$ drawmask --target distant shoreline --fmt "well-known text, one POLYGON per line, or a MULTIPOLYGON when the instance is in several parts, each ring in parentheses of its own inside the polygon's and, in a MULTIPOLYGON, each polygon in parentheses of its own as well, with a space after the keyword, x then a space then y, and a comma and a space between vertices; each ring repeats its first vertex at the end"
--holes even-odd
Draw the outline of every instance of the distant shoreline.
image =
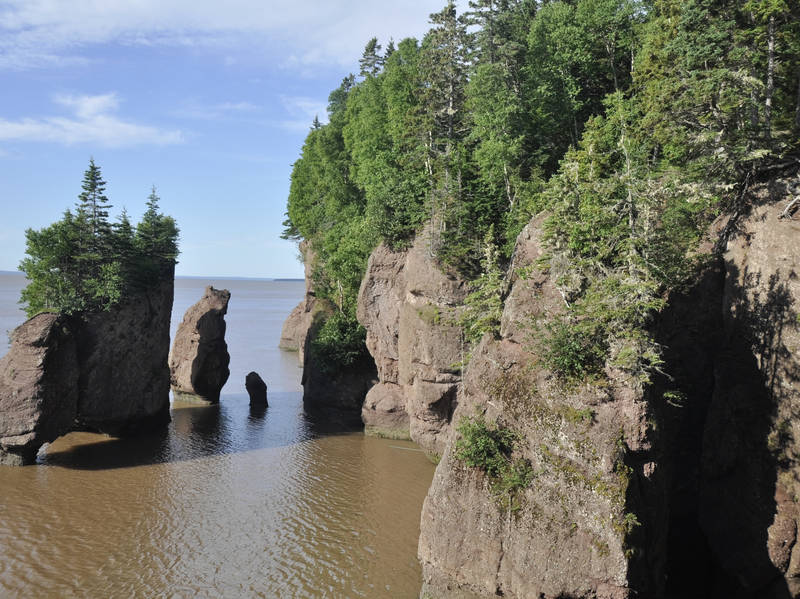
MULTIPOLYGON (((302 278, 275 278, 259 277, 215 276, 178 275, 174 279, 205 280, 245 280, 254 281, 277 282, 301 282, 305 280, 302 278)), ((0 275, 20 276, 24 277, 25 273, 18 271, 14 271, 0 270, 0 275)))

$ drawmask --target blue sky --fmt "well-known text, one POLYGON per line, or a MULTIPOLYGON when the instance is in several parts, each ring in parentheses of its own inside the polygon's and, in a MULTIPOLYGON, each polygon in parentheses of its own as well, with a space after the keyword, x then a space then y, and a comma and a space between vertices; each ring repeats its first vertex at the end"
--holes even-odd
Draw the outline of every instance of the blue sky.
POLYGON ((134 221, 139 218, 152 185, 156 185, 163 211, 175 217, 181 230, 181 253, 176 274, 206 276, 301 277, 295 244, 280 239, 291 168, 315 114, 324 120, 328 93, 351 71, 355 72, 365 43, 374 35, 385 45, 388 38, 421 37, 428 28, 427 16, 444 5, 444 0, 407 0, 399 4, 356 0, 226 0, 0 0, 0 270, 15 270, 24 254, 24 230, 48 225, 74 205, 90 156, 101 167, 115 216, 124 206, 134 221))

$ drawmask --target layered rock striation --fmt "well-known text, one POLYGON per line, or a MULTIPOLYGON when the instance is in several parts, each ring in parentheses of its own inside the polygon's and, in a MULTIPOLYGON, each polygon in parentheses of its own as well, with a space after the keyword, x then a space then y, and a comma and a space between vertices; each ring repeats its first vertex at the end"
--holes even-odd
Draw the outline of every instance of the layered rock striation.
POLYGON ((407 251, 393 251, 382 244, 371 254, 359 294, 358 305, 358 319, 367 331, 366 341, 368 350, 375 360, 379 382, 367 393, 361 414, 367 431, 391 437, 409 437, 431 453, 441 454, 444 448, 443 434, 449 426, 458 395, 464 351, 460 328, 455 325, 455 316, 466 295, 465 283, 459 277, 443 273, 431 254, 429 234, 425 230, 407 251))
POLYGON ((173 281, 171 276, 159 285, 106 312, 72 317, 49 313, 38 314, 12 332, 12 343, 8 354, 0 360, 0 461, 11 464, 23 464, 32 462, 41 446, 72 430, 89 430, 114 434, 125 434, 160 426, 169 421, 169 370, 167 364, 169 345, 169 327, 173 297, 173 281))
POLYGON ((229 366, 230 358, 225 340, 226 323, 224 319, 230 298, 230 291, 216 289, 212 286, 207 286, 202 298, 187 310, 177 331, 169 359, 170 382, 174 393, 183 399, 196 399, 213 403, 218 402, 221 390, 230 375, 229 366))
MULTIPOLYGON (((453 325, 466 294, 464 282, 443 273, 430 255, 424 232, 405 252, 380 246, 372 253, 359 295, 358 318, 367 331, 367 346, 374 359, 378 382, 368 392, 360 412, 367 431, 410 438, 441 458, 423 508, 419 552, 424 578, 422 597, 454 598, 700 598, 757 597, 783 599, 800 596, 800 424, 800 219, 786 210, 800 186, 793 181, 776 180, 751 188, 738 212, 715 223, 702 250, 707 253, 693 283, 672 293, 651 326, 654 338, 663 347, 664 373, 645 386, 609 365, 597 380, 565 385, 543 366, 534 322, 544 322, 563 311, 565 302, 546 270, 541 269, 543 216, 533 219, 519 236, 507 276, 500 333, 483 337, 461 375, 464 350, 458 328, 453 325), (482 422, 513 440, 508 463, 524 465, 515 479, 500 480, 461 458, 467 423, 482 422)), ((306 353, 306 372, 313 368, 306 353)))

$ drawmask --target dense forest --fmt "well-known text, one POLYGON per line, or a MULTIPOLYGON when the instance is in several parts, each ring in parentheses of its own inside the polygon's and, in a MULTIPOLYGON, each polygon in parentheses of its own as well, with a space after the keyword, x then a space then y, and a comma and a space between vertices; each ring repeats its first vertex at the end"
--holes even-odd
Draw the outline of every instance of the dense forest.
POLYGON ((27 229, 26 234, 26 256, 20 264, 20 270, 25 272, 30 282, 20 296, 29 317, 43 311, 56 311, 69 314, 106 310, 158 282, 165 276, 171 277, 178 253, 177 244, 178 230, 174 219, 159 212, 159 199, 154 186, 147 200, 146 210, 139 225, 133 226, 124 208, 116 222, 110 222, 108 210, 112 207, 107 196, 100 168, 91 160, 83 178, 82 187, 74 213, 67 208, 62 219, 41 230, 27 229))
POLYGON ((647 333, 648 318, 663 306, 667 290, 681 286, 704 258, 693 251, 709 222, 722 212, 735 210, 747 187, 759 176, 796 160, 800 127, 800 8, 796 0, 591 0, 540 2, 533 0, 470 0, 468 10, 459 15, 452 1, 430 17, 431 28, 422 39, 366 43, 358 75, 349 74, 329 97, 327 124, 315 119, 292 173, 284 237, 308 240, 314 252, 316 293, 337 307, 316 345, 319 355, 344 367, 364 336, 355 318, 355 300, 370 251, 380 242, 402 248, 425 226, 430 231, 430 250, 445 270, 456 271, 472 282, 473 292, 460 322, 472 340, 494 329, 501 299, 502 268, 508 263, 516 236, 533 215, 545 211, 549 253, 542 265, 555 276, 569 309, 561 320, 541 324, 544 360, 563 377, 584 377, 608 360, 645 382, 660 362, 659 350, 647 333))

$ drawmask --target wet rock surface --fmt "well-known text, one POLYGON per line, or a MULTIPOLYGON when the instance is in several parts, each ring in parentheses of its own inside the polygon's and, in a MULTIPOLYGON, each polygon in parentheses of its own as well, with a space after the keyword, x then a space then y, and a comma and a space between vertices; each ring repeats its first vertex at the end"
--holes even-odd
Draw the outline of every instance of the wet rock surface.
POLYGON ((178 328, 169 358, 170 380, 173 392, 187 399, 196 398, 213 403, 218 402, 221 390, 228 378, 230 373, 228 366, 230 360, 225 339, 226 324, 224 319, 230 298, 230 292, 208 286, 202 298, 187 310, 178 328))

